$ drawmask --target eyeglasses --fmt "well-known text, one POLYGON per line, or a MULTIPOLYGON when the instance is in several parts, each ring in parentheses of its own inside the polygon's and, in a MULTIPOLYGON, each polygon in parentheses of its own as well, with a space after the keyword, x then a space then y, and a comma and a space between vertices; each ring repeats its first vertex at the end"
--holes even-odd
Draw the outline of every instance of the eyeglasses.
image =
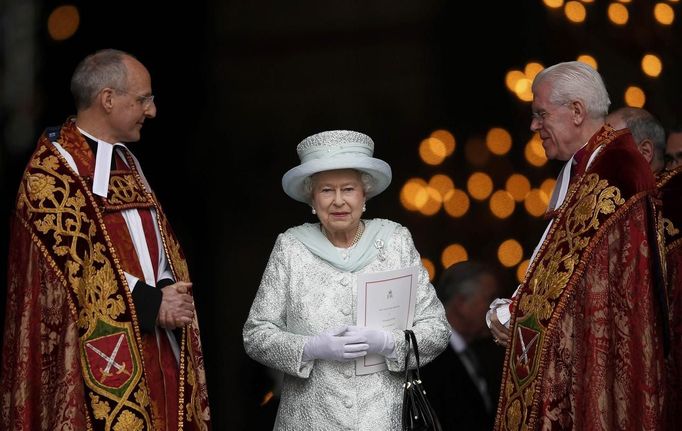
POLYGON ((147 109, 151 106, 154 101, 155 96, 153 95, 146 96, 138 95, 131 93, 118 89, 113 89, 116 91, 120 93, 127 94, 134 97, 139 104, 145 109, 147 109))
MULTIPOLYGON (((546 110, 538 110, 540 111, 536 111, 532 112, 531 119, 536 122, 542 124, 548 119, 552 113, 546 110)), ((558 107, 565 107, 569 105, 569 103, 562 103, 564 104, 556 105, 558 107)))

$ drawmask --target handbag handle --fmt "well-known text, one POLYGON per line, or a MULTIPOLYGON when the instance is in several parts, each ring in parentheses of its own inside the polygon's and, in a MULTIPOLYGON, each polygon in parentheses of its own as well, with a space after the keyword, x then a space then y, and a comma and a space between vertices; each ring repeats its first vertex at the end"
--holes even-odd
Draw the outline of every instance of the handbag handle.
POLYGON ((412 330, 404 330, 405 338, 407 345, 405 361, 405 382, 408 383, 409 377, 409 370, 408 366, 410 353, 410 342, 412 344, 417 366, 416 369, 417 380, 421 380, 420 373, 420 364, 418 346, 415 334, 412 330))

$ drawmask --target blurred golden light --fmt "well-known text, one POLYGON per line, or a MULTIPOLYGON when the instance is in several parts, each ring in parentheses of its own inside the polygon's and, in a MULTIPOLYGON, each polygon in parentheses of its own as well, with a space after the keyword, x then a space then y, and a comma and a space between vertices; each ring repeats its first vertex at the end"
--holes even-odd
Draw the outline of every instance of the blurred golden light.
POLYGON ((493 183, 491 178, 487 174, 480 172, 474 172, 469 178, 467 182, 467 188, 470 195, 475 199, 479 200, 483 200, 487 198, 492 192, 493 188, 493 183))
POLYGON ((516 96, 522 101, 527 102, 531 102, 533 99, 533 94, 531 90, 531 86, 529 85, 526 90, 522 92, 516 93, 516 96))
POLYGON ((465 150, 465 156, 468 162, 473 165, 477 166, 481 166, 486 164, 490 157, 490 153, 483 140, 477 137, 475 138, 471 138, 466 142, 464 152, 465 150))
POLYGON ((465 248, 461 245, 456 243, 448 246, 443 250, 441 257, 441 262, 444 268, 448 268, 454 264, 468 260, 468 254, 465 248))
POLYGON ((428 273, 430 281, 434 281, 433 280, 435 276, 435 266, 433 262, 429 259, 422 256, 421 261, 423 266, 424 266, 428 273))
POLYGON ((54 9, 50 14, 47 22, 48 32, 51 38, 55 40, 60 41, 67 39, 74 35, 79 26, 80 18, 78 9, 72 5, 63 5, 54 9))
POLYGON ((662 70, 662 63, 659 57, 654 54, 646 54, 642 59, 641 66, 644 73, 649 76, 654 77, 658 77, 662 70))
POLYGON ((428 199, 427 183, 423 179, 417 178, 412 178, 407 181, 401 190, 400 197, 401 204, 407 209, 412 211, 416 211, 426 203, 428 199))
POLYGON ((549 178, 542 182, 540 189, 541 190, 545 193, 547 197, 551 197, 556 183, 556 180, 552 178, 549 178))
POLYGON ((568 1, 564 8, 564 12, 569 21, 576 23, 581 23, 585 21, 586 15, 586 10, 584 5, 578 1, 568 1))
POLYGON ((617 25, 625 25, 628 21, 629 17, 629 13, 627 9, 623 4, 619 3, 612 3, 608 6, 607 13, 608 17, 611 22, 617 25))
POLYGON ((445 144, 441 140, 434 138, 427 138, 422 141, 419 147, 419 155, 424 162, 430 165, 437 165, 442 163, 447 154, 447 149, 445 144))
POLYGON ((537 62, 529 62, 525 67, 524 71, 525 75, 525 77, 531 81, 532 82, 538 73, 544 69, 543 65, 537 62))
POLYGON ((533 216, 538 217, 542 215, 546 212, 549 202, 549 198, 547 194, 543 191, 539 189, 532 189, 525 198, 524 205, 525 208, 528 213, 533 216))
POLYGON ((510 91, 516 92, 516 85, 519 80, 527 78, 526 77, 523 72, 516 70, 512 70, 506 73, 505 80, 505 84, 510 91))
POLYGON ((528 179, 523 175, 519 174, 512 174, 507 180, 505 186, 506 191, 512 196, 515 201, 519 202, 523 201, 525 197, 530 190, 530 183, 528 179))
POLYGON ((497 255, 498 255, 498 259, 503 266, 507 267, 511 267, 516 265, 520 262, 523 257, 523 249, 519 242, 513 239, 508 239, 499 245, 497 255))
POLYGON ((531 261, 527 259, 520 263, 517 269, 516 273, 517 279, 519 283, 522 283, 525 277, 528 267, 531 261))
POLYGON ((525 157, 529 164, 538 167, 543 166, 547 161, 544 149, 542 145, 542 141, 537 133, 536 133, 526 145, 524 151, 525 157))
POLYGON ((457 218, 462 216, 466 214, 470 206, 470 200, 467 194, 461 190, 457 189, 454 189, 444 196, 444 200, 443 205, 446 212, 451 216, 457 218))
POLYGON ((598 65, 596 59, 593 57, 589 55, 585 54, 578 56, 577 61, 582 62, 591 66, 592 67, 596 70, 598 69, 598 65))
POLYGON ((674 21, 675 15, 673 8, 669 5, 665 3, 657 3, 654 7, 654 15, 656 20, 661 24, 666 25, 670 25, 674 21))
POLYGON ((434 187, 427 186, 425 190, 426 190, 427 194, 427 200, 422 206, 418 207, 419 211, 424 215, 431 216, 435 214, 441 209, 442 203, 443 198, 439 192, 434 187))
POLYGON ((593 0, 581 0, 582 2, 587 4, 592 3, 595 1, 593 0))
POLYGON ((442 174, 435 174, 429 181, 428 186, 436 190, 440 195, 443 199, 447 194, 447 193, 454 189, 454 184, 451 178, 446 175, 442 174))
POLYGON ((626 4, 631 3, 632 0, 617 0, 621 3, 622 3, 626 4))
POLYGON ((625 92, 625 101, 627 105, 633 107, 641 108, 645 105, 646 97, 644 91, 640 88, 636 86, 629 86, 625 92))
POLYGON ((562 5, 563 7, 563 0, 543 0, 543 2, 547 7, 554 8, 560 8, 562 5))
POLYGON ((431 133, 430 137, 440 140, 445 146, 446 150, 446 156, 451 155, 454 151, 456 146, 456 142, 454 136, 448 131, 443 129, 439 129, 431 133))
POLYGON ((501 219, 504 219, 510 216, 513 212, 515 208, 515 202, 513 197, 510 193, 505 190, 498 190, 492 194, 489 204, 491 212, 497 217, 501 219))
POLYGON ((525 77, 520 79, 516 82, 516 83, 513 91, 518 94, 517 95, 525 93, 531 90, 532 86, 532 81, 525 77))
POLYGON ((502 128, 494 127, 489 130, 486 136, 486 145, 490 151, 494 154, 499 155, 503 155, 509 152, 511 148, 512 144, 512 138, 509 132, 502 128))

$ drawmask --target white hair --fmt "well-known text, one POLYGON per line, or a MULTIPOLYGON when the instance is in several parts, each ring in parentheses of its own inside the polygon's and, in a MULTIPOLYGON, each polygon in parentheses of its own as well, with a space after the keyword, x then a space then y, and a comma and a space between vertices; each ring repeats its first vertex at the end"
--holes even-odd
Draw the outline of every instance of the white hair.
POLYGON ((557 105, 568 104, 574 101, 580 101, 584 104, 587 114, 590 118, 602 118, 607 115, 610 102, 609 96, 601 76, 597 71, 587 64, 576 61, 557 63, 541 71, 534 80, 532 86, 532 91, 535 92, 538 85, 545 80, 550 80, 552 88, 549 98, 550 102, 557 105))

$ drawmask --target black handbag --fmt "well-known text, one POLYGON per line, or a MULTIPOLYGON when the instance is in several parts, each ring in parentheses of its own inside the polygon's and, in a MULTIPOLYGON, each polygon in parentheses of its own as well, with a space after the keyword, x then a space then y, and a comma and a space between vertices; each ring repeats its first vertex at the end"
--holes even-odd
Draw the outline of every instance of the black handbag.
POLYGON ((402 431, 442 431, 440 423, 434 410, 427 399, 423 383, 420 377, 419 352, 415 334, 410 330, 405 330, 405 337, 407 345, 407 349, 405 361, 405 377, 402 412, 402 431), (408 370, 409 359, 411 349, 414 353, 417 366, 415 370, 408 370))

